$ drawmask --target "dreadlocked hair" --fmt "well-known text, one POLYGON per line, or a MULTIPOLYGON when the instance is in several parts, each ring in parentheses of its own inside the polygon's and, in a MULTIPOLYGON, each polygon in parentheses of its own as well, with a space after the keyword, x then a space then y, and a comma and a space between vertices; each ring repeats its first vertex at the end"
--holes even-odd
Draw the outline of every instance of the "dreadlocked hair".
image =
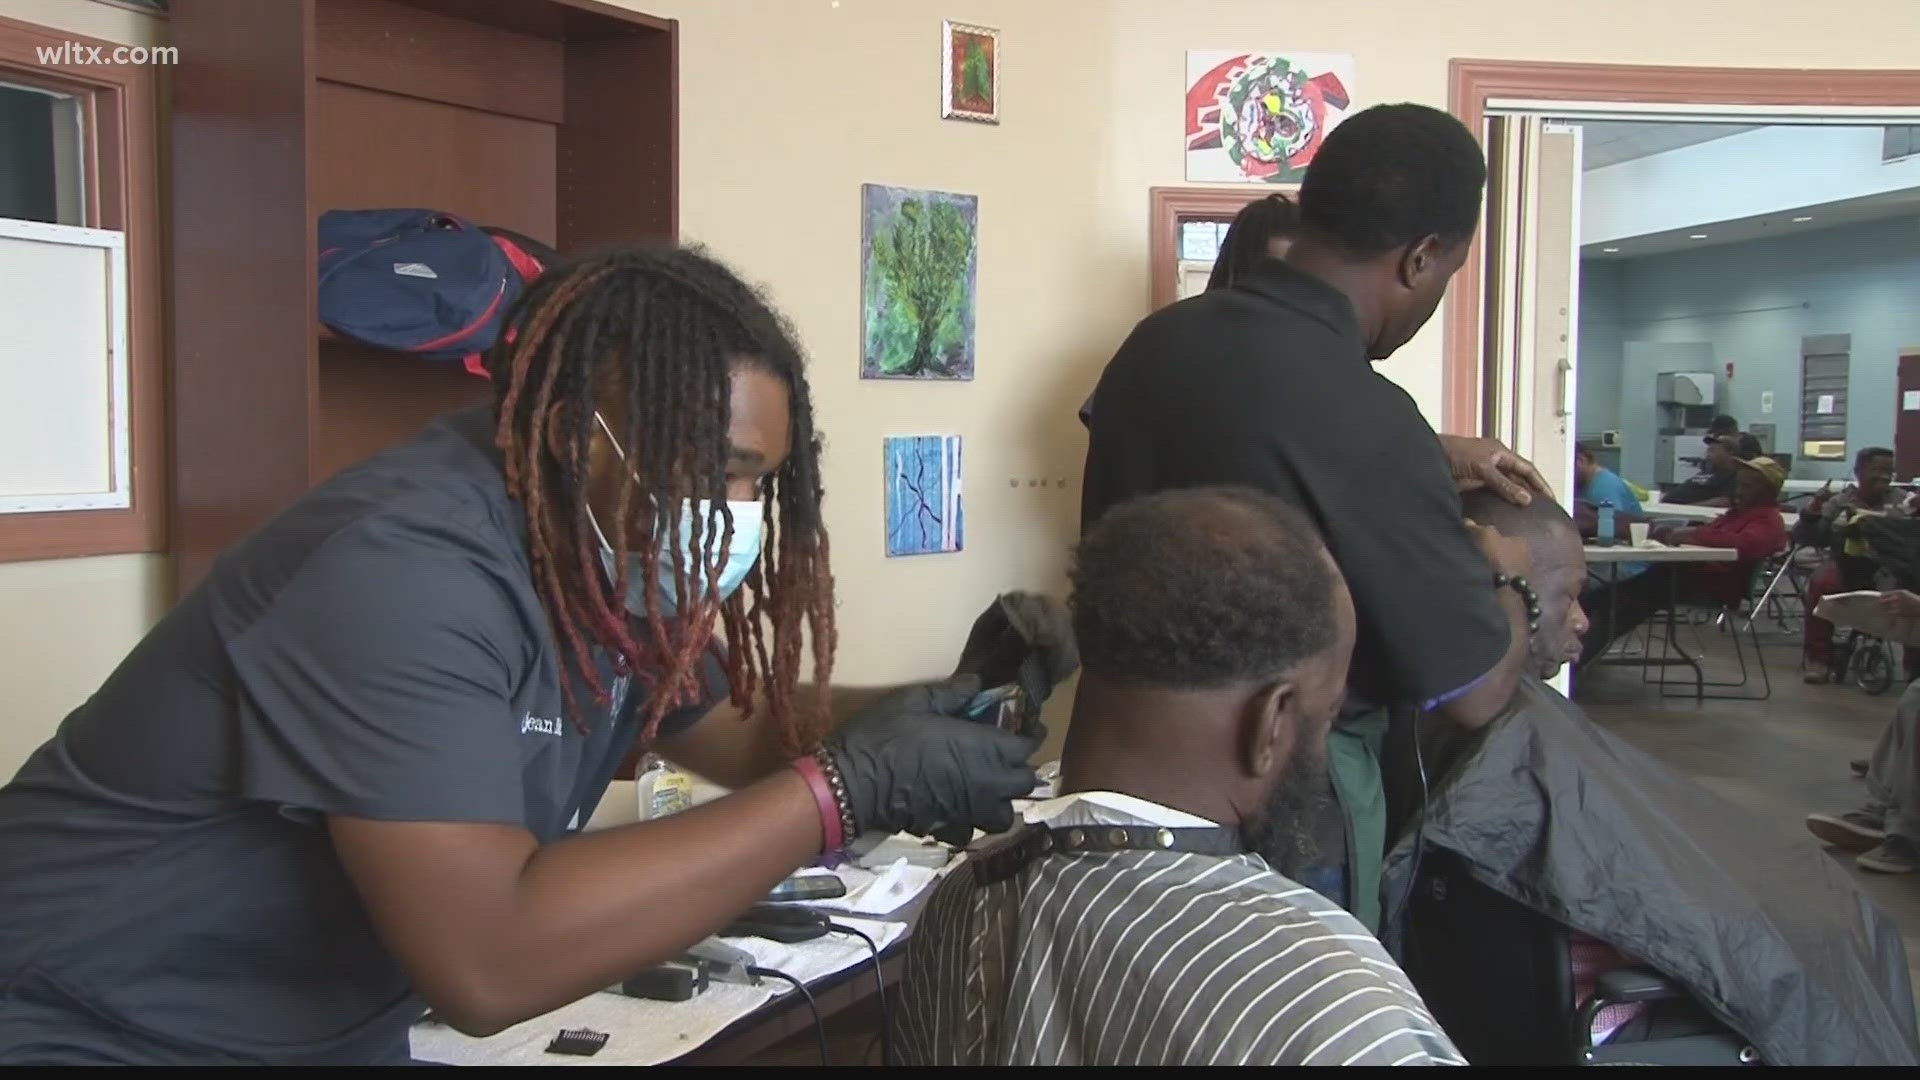
POLYGON ((1249 203, 1238 212, 1223 239, 1206 287, 1208 291, 1230 287, 1270 257, 1270 244, 1275 239, 1289 237, 1298 230, 1299 214, 1296 204, 1282 194, 1274 193, 1249 203))
MULTIPOLYGON (((727 675, 733 703, 747 713, 769 709, 790 753, 803 752, 823 733, 836 636, 828 542, 821 515, 820 447, 800 352, 788 326, 757 291, 698 249, 651 247, 613 251, 549 269, 523 294, 487 363, 496 391, 496 443, 502 452, 508 489, 525 510, 532 572, 564 663, 604 706, 611 698, 592 658, 596 647, 650 691, 641 742, 650 745, 666 712, 702 699, 704 658, 716 655, 727 675), (780 378, 790 394, 790 456, 762 484, 765 544, 742 588, 719 602, 717 580, 733 537, 726 473, 732 373, 743 366, 780 378), (589 451, 601 421, 616 433, 634 481, 620 484, 617 509, 595 521, 587 501, 589 451), (629 563, 648 586, 645 618, 628 618, 629 563), (811 644, 817 696, 799 699, 803 631, 811 644), (601 530, 614 553, 612 582, 601 563, 601 530), (670 612, 654 582, 668 582, 679 601, 670 612), (726 648, 715 648, 716 624, 724 630, 726 648)), ((572 679, 561 678, 568 711, 578 718, 572 679)))

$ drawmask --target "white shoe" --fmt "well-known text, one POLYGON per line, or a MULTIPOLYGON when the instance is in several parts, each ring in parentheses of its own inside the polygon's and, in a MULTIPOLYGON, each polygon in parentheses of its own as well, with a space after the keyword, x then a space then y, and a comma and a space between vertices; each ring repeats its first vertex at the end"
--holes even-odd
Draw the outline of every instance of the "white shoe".
POLYGON ((1806 824, 1810 832, 1824 842, 1850 851, 1863 851, 1879 844, 1887 838, 1883 813, 1873 809, 1859 809, 1838 814, 1816 813, 1807 816, 1806 824))
POLYGON ((1920 867, 1920 854, 1913 842, 1902 836, 1890 835, 1878 845, 1856 857, 1856 865, 1863 869, 1884 874, 1910 874, 1920 867))

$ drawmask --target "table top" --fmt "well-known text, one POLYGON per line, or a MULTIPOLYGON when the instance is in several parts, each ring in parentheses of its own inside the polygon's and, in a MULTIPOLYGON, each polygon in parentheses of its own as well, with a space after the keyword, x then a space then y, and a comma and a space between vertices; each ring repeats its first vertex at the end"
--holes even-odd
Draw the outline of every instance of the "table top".
POLYGON ((1643 562, 1648 563, 1700 563, 1737 561, 1738 553, 1734 549, 1702 547, 1690 545, 1637 548, 1622 544, 1610 547, 1585 546, 1584 550, 1587 563, 1643 562))
MULTIPOLYGON (((1710 521, 1727 512, 1728 508, 1683 504, 1649 503, 1643 506, 1644 517, 1655 519, 1665 518, 1701 522, 1710 521)), ((1790 530, 1796 525, 1800 517, 1798 512, 1783 508, 1781 512, 1783 520, 1790 530)))

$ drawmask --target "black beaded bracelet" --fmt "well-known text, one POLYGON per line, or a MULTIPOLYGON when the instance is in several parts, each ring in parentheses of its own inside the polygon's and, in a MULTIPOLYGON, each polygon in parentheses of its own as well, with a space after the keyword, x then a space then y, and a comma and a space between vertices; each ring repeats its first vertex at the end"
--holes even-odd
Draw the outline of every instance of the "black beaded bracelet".
POLYGON ((1524 577, 1496 573, 1494 577, 1495 589, 1510 588, 1520 596, 1524 604, 1530 633, 1538 631, 1542 612, 1538 595, 1532 588, 1524 577))
POLYGON ((841 819, 843 843, 850 845, 859 832, 850 797, 842 777, 830 753, 823 747, 815 751, 814 756, 833 793, 841 819))

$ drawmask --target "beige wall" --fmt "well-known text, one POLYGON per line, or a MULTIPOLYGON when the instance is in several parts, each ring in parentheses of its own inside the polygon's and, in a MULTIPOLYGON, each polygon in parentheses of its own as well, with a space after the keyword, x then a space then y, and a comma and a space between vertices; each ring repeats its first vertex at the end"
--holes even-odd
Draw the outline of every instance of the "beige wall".
MULTIPOLYGON (((0 564, 0 689, 4 690, 7 711, 0 718, 0 779, 10 777, 21 761, 49 735, 66 713, 85 699, 164 610, 167 561, 161 556, 132 555, 90 559, 0 564)), ((165 21, 90 0, 0 0, 0 16, 128 45, 153 45, 165 42, 165 21)))
MULTIPOLYGON (((1147 307, 1147 188, 1183 182, 1180 106, 1186 49, 1243 46, 1354 53, 1359 105, 1408 99, 1445 107, 1449 57, 1759 66, 1920 66, 1920 9, 1914 0, 1858 0, 1841 19, 1811 19, 1791 0, 1490 0, 1454 5, 1406 0, 1320 5, 1308 16, 1285 18, 1289 5, 1252 0, 617 0, 681 22, 682 230, 769 287, 803 335, 829 451, 827 479, 839 585, 843 679, 865 683, 937 672, 982 597, 1009 586, 1056 587, 1076 522, 1084 434, 1071 415, 1112 350, 1147 307), (862 384, 858 379, 858 186, 867 180, 977 193, 980 199, 979 374, 971 386, 862 384), (887 561, 881 552, 879 439, 886 433, 956 431, 968 436, 966 553, 887 561), (942 17, 1002 30, 1002 124, 986 128, 938 120, 938 40, 942 17), (743 89, 765 96, 744 128, 743 89), (1068 487, 1027 488, 1034 476, 1067 480, 1068 487)), ((1437 322, 1383 367, 1435 418, 1441 403, 1437 322)))
MULTIPOLYGON (((1399 0, 1321 6, 1302 18, 1267 0, 617 0, 682 22, 682 230, 769 287, 805 339, 829 451, 827 477, 840 587, 843 679, 868 683, 935 672, 949 660, 955 640, 986 595, 1013 586, 1056 587, 1075 526, 1083 435, 1071 415, 1113 347, 1146 308, 1146 188, 1181 181, 1179 105, 1185 48, 1243 46, 1354 53, 1359 104, 1408 99, 1444 106, 1449 57, 1775 66, 1920 66, 1920 11, 1913 0, 1855 0, 1840 18, 1808 18, 1806 6, 1784 0, 1488 0, 1458 5, 1399 0), (858 185, 868 181, 947 188, 981 197, 979 375, 972 385, 885 385, 858 381, 858 185), (880 539, 881 436, 942 431, 967 435, 968 549, 960 555, 886 561, 880 539), (1003 30, 1002 124, 991 128, 938 120, 938 25, 943 16, 1003 30)), ((0 732, 0 768, 88 692, 156 612, 157 559, 0 567, 0 642, 15 720, 0 732)), ((0 13, 132 43, 161 23, 86 0, 0 0, 0 13)), ((1440 404, 1437 325, 1385 366, 1433 414, 1440 404)))

